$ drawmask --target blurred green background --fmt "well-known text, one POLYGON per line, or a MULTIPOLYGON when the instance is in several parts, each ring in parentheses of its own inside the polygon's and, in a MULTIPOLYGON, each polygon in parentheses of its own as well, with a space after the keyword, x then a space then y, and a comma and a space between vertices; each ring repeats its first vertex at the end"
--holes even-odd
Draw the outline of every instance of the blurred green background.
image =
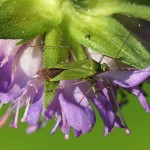
MULTIPOLYGON (((33 134, 29 135, 26 134, 25 131, 27 124, 20 123, 18 129, 12 129, 8 127, 8 125, 0 129, 0 149, 3 150, 31 150, 35 149, 38 150, 45 149, 43 150, 53 149, 57 149, 76 150, 74 149, 82 150, 84 149, 89 150, 93 149, 98 150, 96 149, 109 150, 114 150, 118 149, 125 150, 129 149, 130 150, 149 150, 150 145, 149 141, 150 135, 150 114, 146 113, 145 111, 140 105, 136 97, 132 95, 128 95, 129 102, 122 110, 129 127, 132 132, 132 134, 130 135, 126 135, 123 129, 121 129, 115 128, 114 132, 110 133, 108 136, 104 137, 103 134, 103 125, 100 118, 97 112, 97 121, 95 126, 92 132, 89 133, 78 138, 74 137, 74 136, 71 132, 70 138, 68 141, 64 140, 64 137, 62 133, 58 129, 57 131, 54 135, 50 135, 50 129, 51 129, 54 122, 53 121, 48 123, 46 127, 33 134)), ((144 90, 145 88, 148 93, 149 86, 148 88, 148 85, 144 85, 144 90)), ((149 95, 147 98, 150 99, 149 95)))

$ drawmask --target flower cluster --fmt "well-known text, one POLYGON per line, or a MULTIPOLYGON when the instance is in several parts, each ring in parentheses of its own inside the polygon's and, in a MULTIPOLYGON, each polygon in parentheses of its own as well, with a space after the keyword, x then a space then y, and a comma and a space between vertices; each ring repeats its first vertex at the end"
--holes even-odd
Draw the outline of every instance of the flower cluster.
MULTIPOLYGON (((55 116, 56 123, 51 131, 52 135, 55 131, 59 126, 65 135, 66 140, 69 136, 70 127, 74 129, 74 133, 77 137, 92 130, 96 121, 95 113, 92 107, 89 102, 90 101, 92 102, 99 112, 100 116, 102 119, 105 127, 104 130, 104 135, 107 135, 107 133, 112 131, 115 126, 121 128, 125 128, 128 135, 130 132, 124 118, 119 105, 116 94, 119 87, 121 87, 132 93, 136 95, 144 109, 148 112, 150 112, 150 108, 146 101, 146 99, 142 90, 139 85, 150 76, 150 67, 140 70, 119 69, 113 69, 106 72, 101 73, 92 77, 92 82, 89 80, 70 80, 60 81, 59 86, 57 90, 54 98, 51 104, 45 109, 43 109, 43 99, 44 82, 39 80, 36 76, 38 70, 42 69, 42 50, 39 46, 39 48, 29 46, 28 44, 16 45, 17 40, 0 40, 0 58, 1 62, 0 73, 1 78, 0 93, 1 105, 10 102, 11 104, 7 111, 1 118, 0 123, 0 128, 4 125, 11 113, 14 113, 14 118, 10 124, 11 127, 16 128, 18 127, 18 118, 19 110, 23 107, 25 107, 25 111, 23 116, 21 120, 23 122, 28 122, 30 126, 27 130, 28 133, 30 133, 45 125, 46 120, 50 120, 55 116), (115 113, 119 112, 119 116, 115 113)), ((30 43, 34 44, 37 42, 37 39, 36 39, 30 43)))
POLYGON ((125 129, 126 133, 130 135, 130 131, 125 120, 120 108, 124 102, 117 101, 117 93, 123 89, 137 96, 143 108, 149 113, 150 109, 140 85, 142 83, 149 80, 150 70, 150 55, 146 48, 141 43, 137 38, 141 36, 137 31, 138 36, 134 37, 134 30, 131 34, 126 27, 136 30, 140 23, 140 30, 145 34, 141 20, 150 21, 150 10, 149 6, 150 2, 142 0, 135 3, 133 0, 96 1, 86 0, 82 1, 78 0, 26 0, 22 1, 18 0, 2 0, 0 3, 0 80, 0 108, 4 104, 10 104, 4 115, 0 119, 0 126, 1 128, 13 113, 13 118, 10 127, 14 128, 18 128, 18 118, 20 109, 25 108, 21 122, 28 122, 29 126, 26 132, 31 133, 46 125, 45 123, 55 117, 56 122, 51 132, 53 135, 59 126, 68 140, 70 129, 73 128, 76 137, 91 131, 96 121, 96 117, 94 112, 93 105, 97 108, 104 124, 104 135, 106 135, 116 127, 125 129), (112 67, 112 61, 106 59, 105 63, 96 57, 100 54, 112 58, 117 58, 117 64, 112 67), (125 67, 121 65, 123 63, 132 67, 125 67), (89 49, 94 50, 94 55, 91 54, 89 49), (126 21, 127 17, 130 21, 126 21))

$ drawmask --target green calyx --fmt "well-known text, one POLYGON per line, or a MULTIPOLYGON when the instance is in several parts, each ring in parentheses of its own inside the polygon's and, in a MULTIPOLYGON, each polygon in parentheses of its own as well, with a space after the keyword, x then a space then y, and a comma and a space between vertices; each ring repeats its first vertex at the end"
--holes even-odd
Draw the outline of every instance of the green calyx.
POLYGON ((3 2, 0 8, 0 27, 1 29, 0 34, 0 38, 5 38, 18 39, 16 38, 23 39, 30 39, 36 36, 37 35, 42 34, 47 31, 54 27, 61 22, 62 15, 60 11, 59 12, 60 8, 61 2, 60 0, 15 0, 8 0, 4 2, 3 2))

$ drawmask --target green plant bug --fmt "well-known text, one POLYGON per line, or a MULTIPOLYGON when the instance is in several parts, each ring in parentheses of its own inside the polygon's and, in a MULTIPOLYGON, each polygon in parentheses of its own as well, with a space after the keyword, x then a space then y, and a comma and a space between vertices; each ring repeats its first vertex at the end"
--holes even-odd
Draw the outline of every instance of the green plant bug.
POLYGON ((65 63, 58 64, 53 67, 53 66, 49 68, 45 68, 37 72, 37 77, 41 80, 43 80, 48 81, 48 80, 52 81, 69 80, 76 79, 80 79, 93 76, 98 74, 109 70, 109 69, 108 65, 104 63, 102 64, 101 64, 97 62, 93 59, 88 59, 90 60, 82 60, 76 61, 65 63))

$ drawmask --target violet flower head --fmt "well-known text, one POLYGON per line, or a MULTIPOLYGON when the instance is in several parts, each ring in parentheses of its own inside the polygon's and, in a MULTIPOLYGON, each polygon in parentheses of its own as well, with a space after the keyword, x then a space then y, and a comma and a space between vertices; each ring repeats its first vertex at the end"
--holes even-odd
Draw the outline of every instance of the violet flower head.
MULTIPOLYGON (((133 16, 133 21, 128 24, 135 24, 134 18, 150 21, 149 6, 145 6, 140 3, 129 3, 129 0, 119 1, 98 1, 94 3, 88 0, 83 1, 73 0, 42 0, 26 0, 22 1, 16 0, 14 1, 9 0, 0 2, 0 39, 0 108, 4 105, 10 104, 5 114, 0 117, 0 127, 3 127, 8 120, 11 128, 18 128, 18 119, 29 124, 27 131, 28 134, 32 133, 45 126, 48 121, 55 119, 55 123, 50 133, 53 134, 60 128, 66 139, 69 139, 70 130, 73 129, 75 137, 78 137, 86 133, 91 132, 96 122, 95 108, 98 111, 104 125, 104 134, 105 136, 116 128, 124 129, 126 134, 130 134, 130 130, 126 122, 121 109, 124 101, 118 101, 118 93, 126 91, 135 95, 146 112, 150 112, 150 107, 146 99, 145 94, 141 86, 144 82, 149 83, 150 69, 150 55, 146 48, 148 47, 144 42, 143 38, 141 42, 136 38, 142 35, 137 32, 130 33, 127 28, 129 25, 124 23, 125 21, 118 18, 128 18, 123 15, 133 16), (24 113, 21 119, 19 117, 19 112, 23 107, 24 113), (142 9, 141 14, 137 13, 142 9), (133 36, 139 34, 137 37, 133 36)), ((143 34, 147 32, 143 29, 140 20, 137 21, 136 27, 131 26, 130 28, 138 28, 143 34)))
MULTIPOLYGON (((18 127, 18 118, 19 110, 22 106, 26 106, 26 110, 24 115, 22 119, 22 121, 26 121, 26 113, 29 107, 29 105, 34 99, 34 98, 38 93, 39 88, 44 85, 43 84, 42 82, 38 80, 33 78, 33 77, 41 67, 42 65, 42 53, 40 49, 32 50, 34 48, 32 48, 26 44, 24 44, 20 46, 16 46, 17 41, 19 40, 1 40, 1 51, 2 53, 1 58, 3 58, 1 62, 1 79, 3 84, 1 86, 0 97, 1 101, 1 105, 10 102, 12 102, 12 106, 8 109, 6 113, 1 119, 1 127, 5 121, 5 117, 12 112, 15 114, 14 119, 11 124, 10 126, 16 128, 18 127)), ((36 39, 32 42, 35 43, 37 39, 36 39)))

